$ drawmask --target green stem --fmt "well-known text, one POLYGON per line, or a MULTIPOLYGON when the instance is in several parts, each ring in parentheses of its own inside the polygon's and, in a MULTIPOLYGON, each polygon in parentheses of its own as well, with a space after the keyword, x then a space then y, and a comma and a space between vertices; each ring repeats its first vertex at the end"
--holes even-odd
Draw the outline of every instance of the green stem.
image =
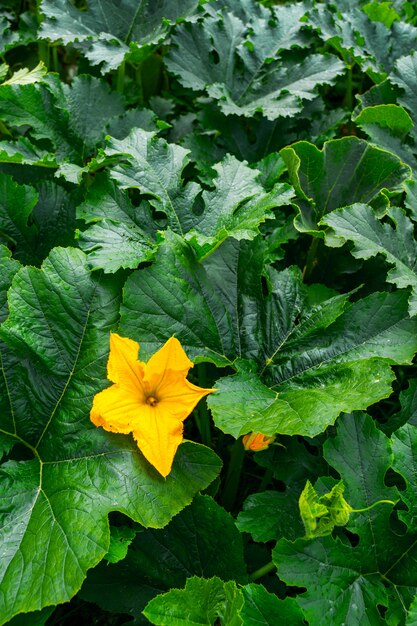
MULTIPOLYGON (((211 425, 211 421, 209 412, 205 401, 200 402, 200 403, 195 416, 196 423, 199 431, 202 443, 210 448, 212 444, 211 425)), ((206 389, 208 384, 207 379, 206 365, 202 362, 198 367, 198 376, 199 386, 206 389)))
POLYGON ((309 248, 307 255, 306 263, 302 273, 303 279, 307 279, 310 275, 314 268, 317 262, 316 255, 317 249, 319 242, 319 238, 315 237, 312 241, 309 248))
POLYGON ((346 90, 346 94, 345 98, 346 106, 350 112, 351 110, 352 112, 353 104, 353 91, 352 70, 352 65, 349 65, 348 68, 347 79, 346 90))
POLYGON ((143 81, 142 80, 142 67, 140 64, 136 69, 135 76, 136 74, 136 84, 138 96, 138 104, 143 105, 144 103, 143 81))
POLYGON ((350 512, 355 513, 368 511, 378 505, 384 503, 395 505, 396 503, 390 500, 378 500, 380 501, 375 502, 368 507, 360 509, 351 509, 350 512))
POLYGON ((249 578, 251 582, 256 580, 264 576, 275 569, 277 569, 276 568, 275 564, 271 561, 258 569, 251 574, 250 574, 249 578))
POLYGON ((258 492, 264 491, 271 481, 273 477, 273 470, 268 468, 265 472, 260 484, 258 492))
POLYGON ((59 69, 58 54, 58 50, 57 46, 52 46, 52 71, 59 74, 59 69))
POLYGON ((118 70, 117 77, 116 89, 118 93, 123 94, 124 90, 125 74, 125 61, 123 61, 118 70))
POLYGON ((230 454, 230 459, 223 489, 221 500, 224 507, 227 511, 233 510, 235 503, 238 491, 245 452, 241 439, 240 438, 233 443, 230 454))

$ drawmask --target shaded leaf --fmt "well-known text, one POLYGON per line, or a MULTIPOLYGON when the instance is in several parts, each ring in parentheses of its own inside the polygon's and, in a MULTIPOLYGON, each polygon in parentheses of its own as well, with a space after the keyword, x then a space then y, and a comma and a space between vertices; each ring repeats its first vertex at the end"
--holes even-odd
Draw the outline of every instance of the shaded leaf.
POLYGON ((367 259, 379 253, 384 255, 388 263, 395 265, 387 274, 387 281, 395 284, 399 287, 412 287, 409 303, 410 316, 417 315, 417 275, 416 271, 417 257, 417 245, 414 239, 414 226, 401 209, 394 207, 390 209, 388 215, 394 223, 395 229, 388 222, 382 223, 368 205, 360 204, 353 205, 330 213, 320 222, 331 227, 331 231, 326 233, 326 244, 337 247, 349 240, 354 241, 354 246, 351 252, 355 258, 367 259))
POLYGON ((127 558, 115 566, 107 565, 103 563, 89 573, 81 591, 82 598, 98 603, 103 608, 110 611, 127 613, 134 616, 134 624, 141 624, 147 622, 142 615, 142 611, 148 601, 157 594, 179 585, 185 585, 187 577, 194 575, 206 578, 218 576, 225 580, 233 579, 242 583, 246 582, 246 569, 243 558, 242 539, 234 524, 233 518, 209 497, 197 495, 191 504, 173 518, 171 522, 163 529, 141 529, 128 550, 127 558))

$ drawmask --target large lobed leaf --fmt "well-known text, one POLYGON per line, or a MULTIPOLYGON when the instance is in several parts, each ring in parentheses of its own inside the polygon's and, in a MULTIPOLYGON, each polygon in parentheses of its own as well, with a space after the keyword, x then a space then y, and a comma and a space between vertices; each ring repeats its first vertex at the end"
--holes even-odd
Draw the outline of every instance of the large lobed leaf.
POLYGON ((301 19, 305 12, 304 3, 281 7, 271 12, 250 2, 250 10, 242 9, 237 3, 232 3, 220 12, 207 16, 202 22, 181 25, 176 29, 166 61, 168 69, 176 75, 181 84, 196 91, 205 91, 216 100, 224 113, 252 117, 259 111, 271 121, 279 117, 294 116, 302 110, 302 101, 315 99, 318 85, 332 84, 337 76, 343 73, 345 67, 335 56, 324 54, 310 54, 305 58, 280 58, 280 53, 296 46, 304 49, 309 40, 301 30, 303 25, 301 19))
POLYGON ((126 283, 120 331, 138 340, 146 353, 151 352, 159 342, 175 333, 193 359, 211 361, 220 366, 231 364, 239 373, 219 379, 215 385, 218 391, 207 400, 217 426, 235 437, 253 431, 271 435, 275 433, 313 436, 324 430, 341 413, 365 407, 391 394, 390 384, 394 376, 389 364, 410 362, 417 348, 416 322, 408 317, 406 292, 376 293, 349 306, 337 296, 310 309, 300 275, 296 269, 269 272, 269 294, 262 293, 262 252, 257 241, 241 243, 226 241, 203 263, 198 263, 193 249, 172 233, 167 233, 165 243, 159 248, 154 265, 132 275, 126 283))
POLYGON ((373 210, 368 205, 360 204, 354 204, 328 214, 321 223, 330 227, 330 231, 326 233, 326 244, 332 246, 339 246, 348 240, 353 241, 354 246, 351 252, 357 258, 367 259, 379 253, 384 255, 388 263, 395 266, 388 271, 387 280, 395 284, 399 287, 412 287, 412 292, 409 303, 410 316, 417 315, 417 275, 416 271, 417 257, 417 245, 414 239, 413 225, 402 210, 394 207, 389 211, 388 215, 395 224, 395 229, 388 222, 382 223, 376 216, 373 210))
MULTIPOLYGON (((9 293, 10 316, 0 329, 2 360, 2 397, 6 398, 3 409, 0 435, 1 447, 10 448, 11 441, 16 445, 17 459, 21 458, 20 446, 27 450, 22 460, 9 460, 1 466, 1 542, 4 549, 0 569, 2 592, 0 613, 3 624, 16 613, 31 611, 67 600, 79 589, 88 569, 98 563, 107 551, 109 542, 107 515, 110 511, 119 510, 145 526, 162 527, 190 501, 196 492, 210 483, 219 471, 219 461, 209 449, 186 442, 180 448, 172 472, 165 482, 144 459, 133 442, 95 428, 88 419, 93 395, 103 387, 105 362, 108 350, 108 334, 117 322, 120 290, 117 279, 100 280, 87 271, 85 255, 77 250, 56 248, 39 270, 31 267, 18 270, 9 293)), ((10 274, 16 269, 9 261, 10 274)))

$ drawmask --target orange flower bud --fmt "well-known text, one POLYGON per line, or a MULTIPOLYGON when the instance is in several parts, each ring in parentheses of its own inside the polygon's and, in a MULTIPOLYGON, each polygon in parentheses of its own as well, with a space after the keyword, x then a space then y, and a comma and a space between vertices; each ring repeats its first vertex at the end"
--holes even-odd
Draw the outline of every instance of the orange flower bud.
POLYGON ((261 433, 251 433, 244 436, 242 440, 243 445, 246 450, 259 451, 267 449, 269 445, 275 440, 275 436, 268 437, 261 433))

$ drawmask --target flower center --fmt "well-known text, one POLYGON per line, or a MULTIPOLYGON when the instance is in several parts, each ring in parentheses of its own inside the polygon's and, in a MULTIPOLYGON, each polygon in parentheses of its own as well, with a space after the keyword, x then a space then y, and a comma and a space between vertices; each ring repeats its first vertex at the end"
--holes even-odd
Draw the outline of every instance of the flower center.
POLYGON ((152 407, 156 406, 158 403, 158 399, 153 396, 148 396, 146 400, 146 403, 152 407))

